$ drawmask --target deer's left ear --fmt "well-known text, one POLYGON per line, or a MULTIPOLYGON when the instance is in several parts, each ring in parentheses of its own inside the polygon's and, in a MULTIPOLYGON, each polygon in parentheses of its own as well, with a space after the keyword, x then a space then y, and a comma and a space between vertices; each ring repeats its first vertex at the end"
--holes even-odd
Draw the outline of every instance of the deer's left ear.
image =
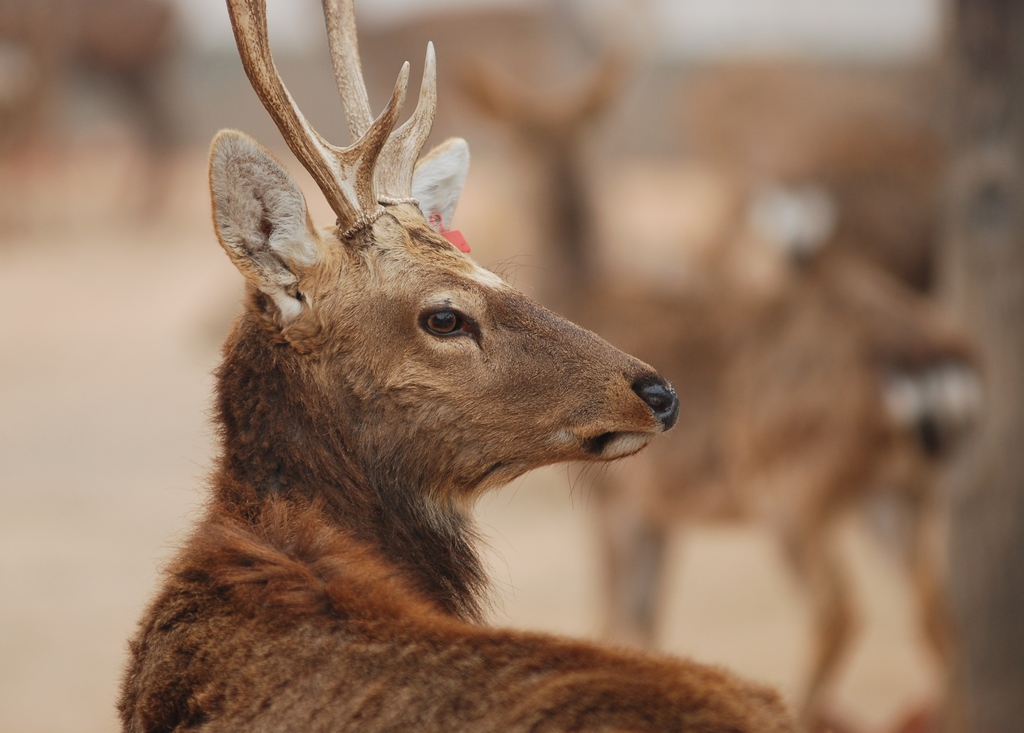
POLYGON ((468 171, 470 159, 468 144, 462 138, 452 138, 437 146, 416 164, 412 184, 412 195, 419 200, 421 210, 433 228, 440 232, 451 228, 452 217, 462 191, 468 171))

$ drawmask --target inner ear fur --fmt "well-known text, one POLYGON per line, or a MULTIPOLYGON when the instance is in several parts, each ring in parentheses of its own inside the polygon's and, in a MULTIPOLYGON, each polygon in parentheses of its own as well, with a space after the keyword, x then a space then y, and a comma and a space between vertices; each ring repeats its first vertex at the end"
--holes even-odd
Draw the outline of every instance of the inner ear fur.
POLYGON ((419 200, 420 209, 432 227, 439 231, 451 229, 452 218, 467 176, 470 159, 468 144, 462 138, 451 138, 433 149, 417 163, 413 176, 412 189, 413 196, 419 200))
POLYGON ((314 266, 319 260, 317 237, 311 224, 305 199, 295 181, 267 149, 244 133, 228 130, 219 133, 212 143, 209 169, 214 225, 220 243, 239 271, 256 287, 270 298, 277 309, 281 325, 286 325, 295 320, 309 304, 298 289, 300 271, 314 266))

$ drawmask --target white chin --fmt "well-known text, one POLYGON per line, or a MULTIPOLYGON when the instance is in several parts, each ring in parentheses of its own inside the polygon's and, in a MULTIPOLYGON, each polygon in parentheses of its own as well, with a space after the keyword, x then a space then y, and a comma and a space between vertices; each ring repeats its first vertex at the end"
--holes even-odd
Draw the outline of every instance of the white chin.
POLYGON ((616 433, 608 440, 600 454, 601 458, 610 460, 632 455, 647 446, 655 435, 651 433, 629 432, 616 433))

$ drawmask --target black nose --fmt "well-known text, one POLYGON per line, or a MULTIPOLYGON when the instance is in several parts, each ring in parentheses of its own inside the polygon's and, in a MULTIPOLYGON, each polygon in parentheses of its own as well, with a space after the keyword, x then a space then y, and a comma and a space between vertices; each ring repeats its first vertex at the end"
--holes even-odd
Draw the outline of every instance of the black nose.
POLYGON ((633 382, 632 387, 635 393, 649 406, 657 420, 661 423, 664 430, 670 429, 675 423, 678 417, 679 407, 679 401, 675 391, 669 383, 657 376, 649 375, 640 378, 633 382))

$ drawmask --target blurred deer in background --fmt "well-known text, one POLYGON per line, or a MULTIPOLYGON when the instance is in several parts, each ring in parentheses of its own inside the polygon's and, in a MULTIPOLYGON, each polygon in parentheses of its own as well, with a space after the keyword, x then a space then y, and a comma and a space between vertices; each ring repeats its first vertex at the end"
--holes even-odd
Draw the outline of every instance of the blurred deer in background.
POLYGON ((464 88, 479 109, 513 127, 533 155, 542 162, 544 175, 543 190, 537 198, 545 204, 534 213, 541 219, 549 256, 551 281, 543 285, 546 303, 577 317, 592 295, 592 281, 599 276, 593 254, 592 215, 587 187, 585 134, 621 91, 626 78, 626 60, 621 55, 607 54, 586 82, 556 101, 512 92, 516 84, 506 80, 499 81, 494 68, 478 60, 463 77, 464 88))
MULTIPOLYGON (((825 717, 829 687, 852 640, 854 614, 850 590, 836 542, 841 519, 884 495, 905 509, 907 561, 928 642, 941 663, 948 666, 953 647, 936 536, 943 503, 937 490, 943 460, 979 409, 980 389, 971 343, 938 306, 870 262, 845 252, 816 253, 831 235, 847 201, 814 187, 777 188, 772 195, 744 196, 734 215, 735 229, 722 238, 724 248, 752 235, 745 224, 779 245, 792 259, 770 287, 753 288, 720 256, 685 288, 664 288, 664 283, 626 282, 595 262, 594 195, 584 182, 585 134, 618 89, 607 62, 571 97, 548 98, 515 87, 482 66, 466 80, 468 92, 484 110, 514 130, 540 161, 539 201, 554 204, 541 214, 558 255, 553 264, 560 291, 545 294, 548 301, 573 304, 573 315, 623 348, 661 365, 681 395, 679 428, 621 472, 582 473, 591 484, 600 519, 609 635, 647 647, 655 644, 669 533, 679 524, 750 519, 770 527, 780 538, 786 560, 807 589, 814 620, 814 652, 801 716, 808 722, 825 717)), ((629 203, 614 201, 617 211, 628 216, 629 203)))
POLYGON ((396 127, 409 81, 406 63, 384 112, 373 119, 360 69, 352 2, 324 2, 332 62, 352 142, 346 149, 331 146, 310 126, 281 82, 271 59, 263 0, 228 0, 232 24, 246 74, 289 146, 319 186, 337 217, 336 226, 314 230, 302 193, 286 171, 263 147, 241 132, 222 131, 211 146, 210 175, 215 230, 226 253, 248 281, 246 308, 225 344, 215 407, 222 447, 205 516, 175 559, 133 642, 119 707, 126 732, 182 730, 451 731, 696 730, 720 733, 781 733, 794 730, 776 694, 716 669, 535 634, 489 629, 482 624, 485 582, 468 509, 479 494, 539 466, 566 460, 608 461, 635 453, 674 424, 679 404, 669 384, 648 366, 532 302, 453 247, 445 237, 467 172, 469 150, 462 139, 448 140, 415 164, 432 125, 436 96, 433 47, 429 45, 417 107, 407 122, 396 127))
POLYGON ((928 291, 935 285, 945 147, 935 71, 927 68, 877 71, 833 68, 794 63, 724 63, 697 74, 686 100, 684 117, 693 153, 725 173, 749 197, 761 189, 820 190, 833 200, 836 218, 821 255, 834 251, 857 253, 921 290, 928 291))
POLYGON ((167 0, 0 0, 0 106, 2 143, 9 148, 26 140, 37 130, 71 70, 94 73, 117 88, 133 107, 143 143, 151 154, 163 153, 172 140, 168 109, 159 92, 158 76, 172 49, 175 33, 175 16, 173 4, 167 0))

